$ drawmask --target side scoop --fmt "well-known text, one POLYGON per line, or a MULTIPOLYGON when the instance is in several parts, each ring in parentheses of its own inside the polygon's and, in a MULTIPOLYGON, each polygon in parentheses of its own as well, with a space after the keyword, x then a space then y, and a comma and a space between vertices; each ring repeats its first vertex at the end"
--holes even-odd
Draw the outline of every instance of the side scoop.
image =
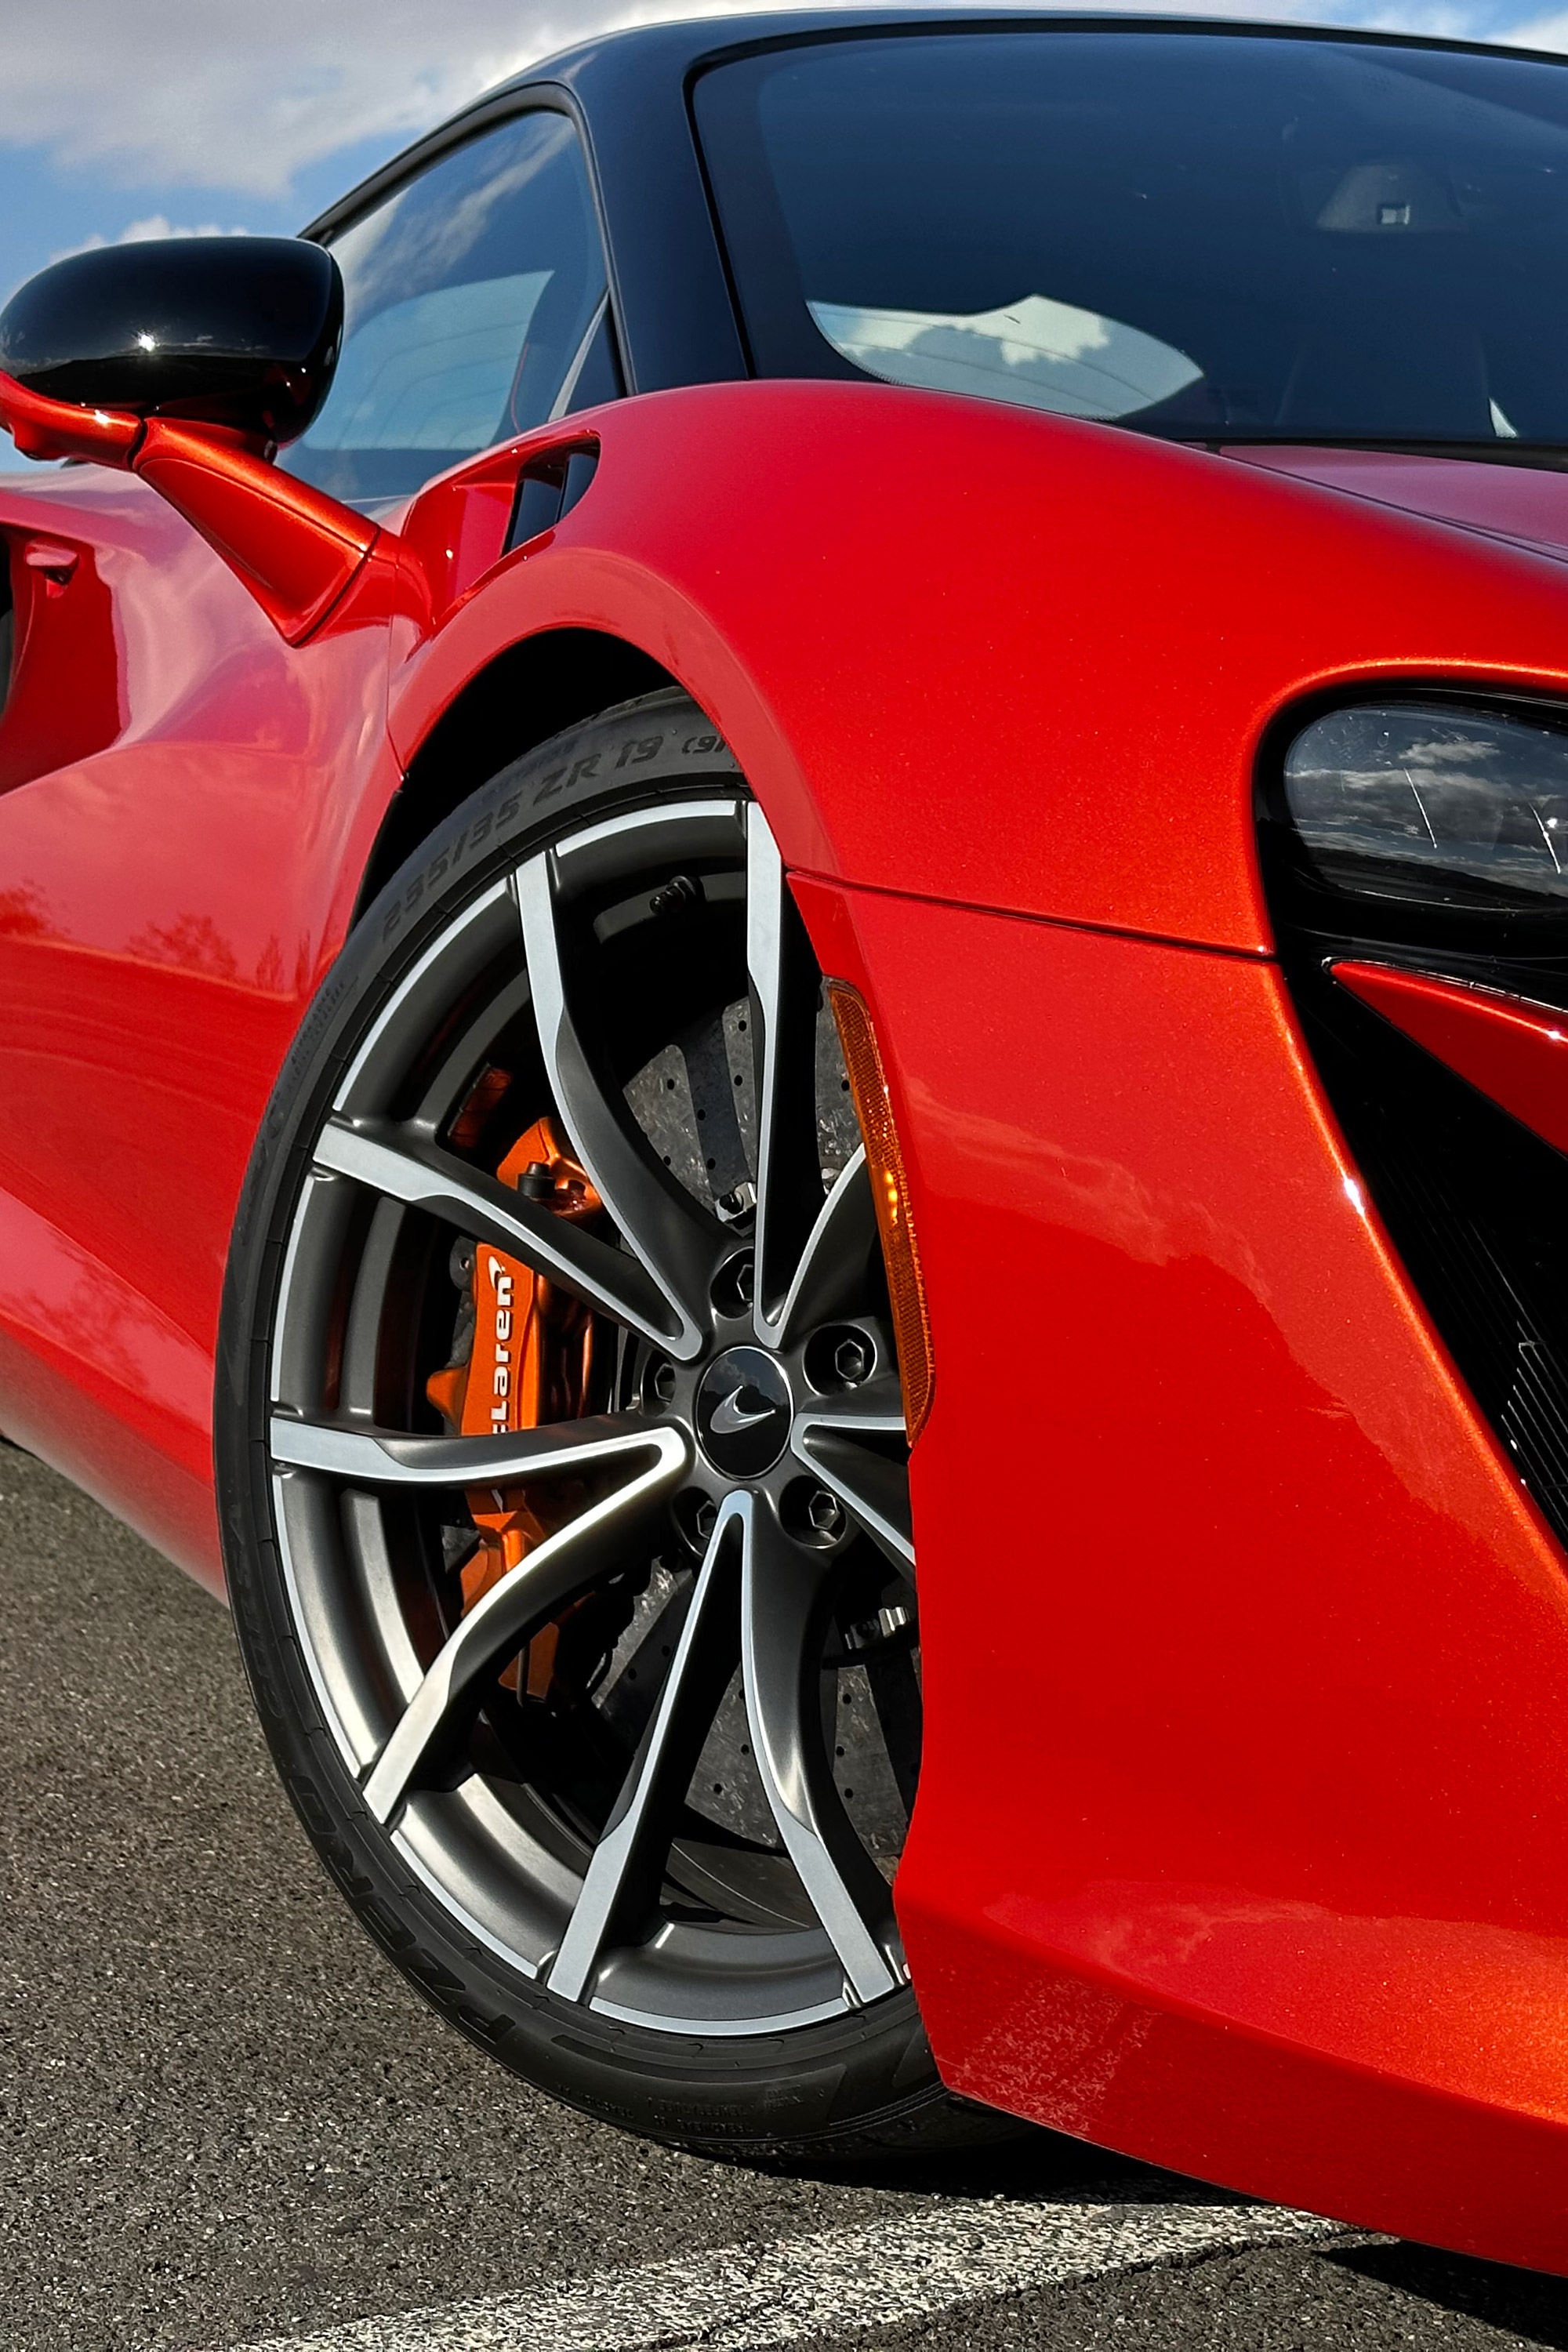
POLYGON ((1388 966, 1347 961, 1332 965, 1333 979, 1559 1151, 1568 1154, 1568 1012, 1500 992, 1388 966))

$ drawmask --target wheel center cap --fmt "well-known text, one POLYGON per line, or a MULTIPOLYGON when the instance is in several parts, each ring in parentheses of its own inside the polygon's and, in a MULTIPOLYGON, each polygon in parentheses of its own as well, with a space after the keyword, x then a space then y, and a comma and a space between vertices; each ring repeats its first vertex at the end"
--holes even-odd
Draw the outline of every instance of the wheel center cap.
POLYGON ((783 1371, 775 1360, 761 1349, 744 1346, 729 1349, 710 1364, 699 1385, 696 1400, 697 1431, 705 1454, 724 1475, 736 1478, 755 1477, 772 1467, 783 1454, 789 1435, 793 1399, 783 1371))

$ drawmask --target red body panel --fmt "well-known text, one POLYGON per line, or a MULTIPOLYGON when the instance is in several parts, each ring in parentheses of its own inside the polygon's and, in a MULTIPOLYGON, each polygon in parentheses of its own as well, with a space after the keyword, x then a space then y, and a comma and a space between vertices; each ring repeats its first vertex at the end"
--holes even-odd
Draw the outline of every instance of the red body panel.
POLYGON ((1355 496, 1549 551, 1560 560, 1568 552, 1568 476, 1504 462, 1438 458, 1392 451, 1239 446, 1226 453, 1253 465, 1349 492, 1355 496))
POLYGON ((24 781, 0 795, 0 1424, 61 1466, 207 1581, 221 1581, 210 1493, 211 1377, 219 1291, 238 1190, 266 1100, 310 996, 343 933, 380 810, 396 780, 384 739, 386 632, 372 625, 291 653, 222 562, 147 488, 91 474, 0 497, 0 525, 47 525, 85 554, 64 591, 30 619, 18 668, 17 705, 0 724, 0 758, 14 745, 24 781), (101 750, 37 772, 68 719, 76 612, 101 579, 114 598, 104 667, 73 689, 89 710, 112 694, 122 723, 101 750), (24 692, 35 665, 50 677, 59 701, 24 692))
POLYGON ((598 627, 643 647, 688 685, 735 749, 793 865, 878 887, 1260 951, 1269 945, 1253 842, 1252 772, 1260 734, 1285 701, 1350 676, 1484 677, 1560 689, 1568 675, 1564 580, 1554 562, 1202 452, 961 400, 879 387, 751 383, 660 394, 595 414, 603 455, 592 491, 552 534, 507 561, 453 609, 393 681, 393 736, 405 758, 495 646, 553 625, 598 627))
POLYGON ((858 979, 888 1040, 931 1302, 936 1401, 914 1463, 929 1756, 897 1894, 932 2044, 956 2086, 1090 2139, 1366 2223, 1568 2269, 1568 1588, 1561 1560, 1436 1342, 1364 1200, 1296 1045, 1284 989, 1273 966, 813 885, 798 893, 820 954, 858 979), (965 1376, 1012 1362, 1025 1377, 965 1376))
POLYGON ((731 741, 784 846, 825 964, 866 991, 900 1110, 935 1339, 936 1404, 913 1461, 930 1715, 921 1792, 899 1898, 939 2062, 961 2088, 1117 2147, 1390 2227, 1567 2270, 1568 1577, 1393 1260, 1317 1096, 1269 949, 1253 835, 1253 763, 1266 729, 1296 696, 1357 677, 1496 680, 1561 695, 1568 686, 1568 580, 1554 559, 1231 459, 958 400, 868 386, 742 384, 635 400, 488 457, 424 494, 382 567, 421 594, 355 589, 291 652, 222 562, 140 483, 78 476, 0 498, 0 527, 80 548, 24 660, 58 661, 79 588, 106 583, 112 652, 83 684, 98 740, 48 756, 49 709, 21 696, 1 726, 0 1060, 0 1419, 203 1574, 216 1575, 206 1479, 211 1356, 226 1234, 268 1089, 348 920, 376 828, 402 771, 442 712, 500 650, 539 630, 591 628, 639 646, 686 685, 731 741), (528 448, 592 430, 602 448, 594 487, 554 533, 498 563, 514 472, 528 448))

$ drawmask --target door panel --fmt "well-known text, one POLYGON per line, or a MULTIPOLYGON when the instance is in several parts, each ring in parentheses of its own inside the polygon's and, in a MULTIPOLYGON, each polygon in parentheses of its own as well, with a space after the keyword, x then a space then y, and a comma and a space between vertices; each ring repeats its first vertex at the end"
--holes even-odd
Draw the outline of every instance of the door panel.
POLYGON ((34 609, 26 659, 96 709, 111 699, 121 722, 110 743, 0 794, 0 1427, 9 1426, 191 1565, 216 1572, 210 1538, 193 1559, 188 1479, 208 1476, 211 1362, 228 1232, 260 1113, 306 1004, 346 925, 352 880, 394 778, 384 738, 385 632, 374 626, 290 653, 219 560, 140 483, 66 479, 65 495, 0 501, 0 524, 37 533, 42 512, 112 592, 111 671, 102 673, 103 640, 75 635, 70 591, 34 609), (155 1465, 128 1471, 116 1440, 40 1404, 30 1366, 47 1361, 51 1381, 76 1384, 172 1466, 167 1526, 160 1517, 155 1465))

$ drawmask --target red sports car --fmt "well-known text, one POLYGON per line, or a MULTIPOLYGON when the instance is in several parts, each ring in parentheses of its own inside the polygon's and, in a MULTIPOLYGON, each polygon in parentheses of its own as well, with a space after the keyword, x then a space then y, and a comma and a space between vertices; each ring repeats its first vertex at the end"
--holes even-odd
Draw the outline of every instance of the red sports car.
POLYGON ((932 2148, 1030 2119, 1240 2189, 1517 2262, 1568 2268, 1568 70, 1529 53, 1262 27, 876 10, 639 30, 542 66, 466 112, 292 240, 195 240, 82 254, 35 278, 0 317, 0 414, 48 474, 0 482, 12 635, 0 734, 0 1423, 230 1600, 267 1737, 322 1864, 397 1968, 500 2062, 592 2113, 689 2146, 780 2161, 932 2148))

